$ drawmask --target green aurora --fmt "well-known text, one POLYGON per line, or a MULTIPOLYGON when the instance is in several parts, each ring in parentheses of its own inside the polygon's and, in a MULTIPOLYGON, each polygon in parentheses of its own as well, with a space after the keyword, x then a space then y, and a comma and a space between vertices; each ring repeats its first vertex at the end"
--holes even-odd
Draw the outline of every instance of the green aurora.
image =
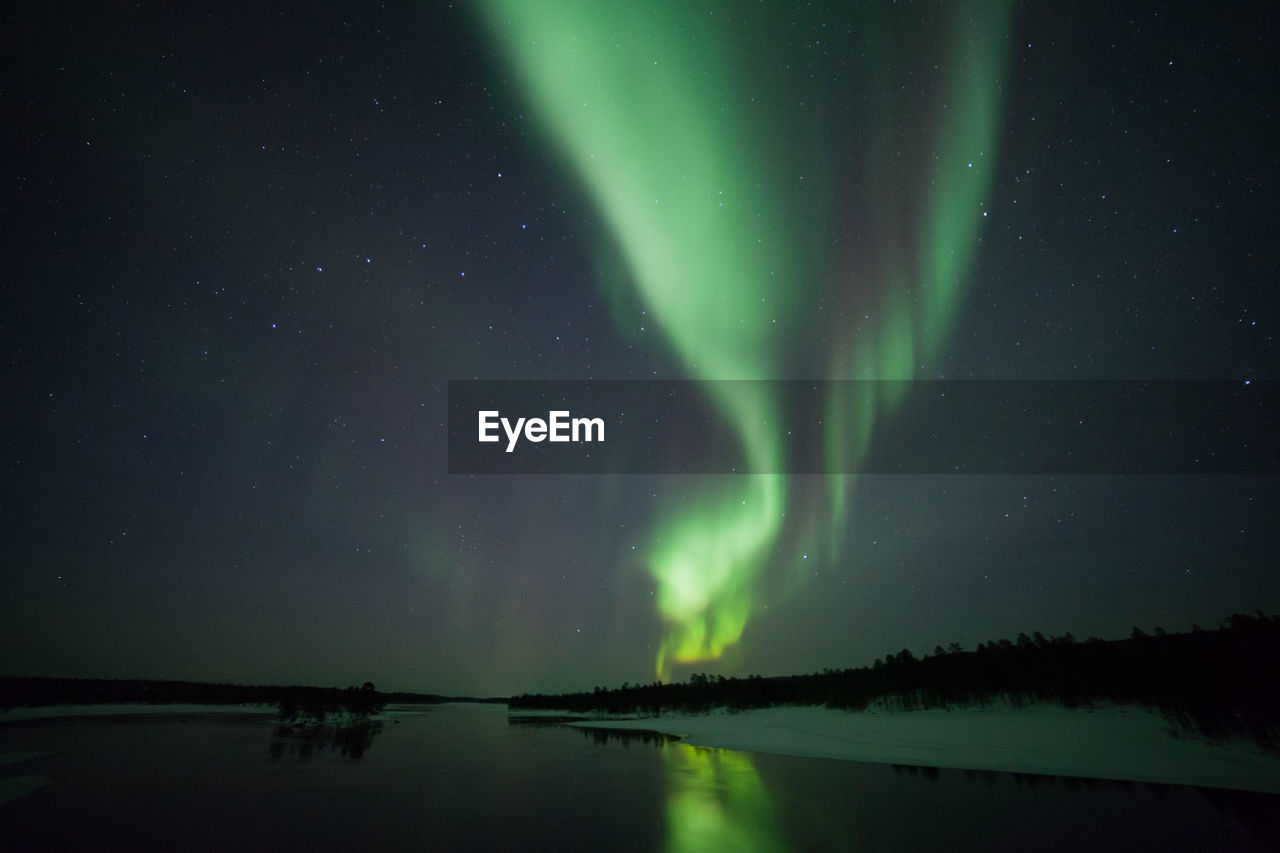
MULTIPOLYGON (((671 345, 691 377, 706 380, 792 378, 795 349, 813 342, 812 325, 824 324, 825 353, 805 352, 805 364, 825 364, 826 378, 907 379, 944 344, 975 254, 999 128, 1001 83, 1010 22, 1003 2, 937 7, 926 25, 923 13, 891 7, 863 9, 853 38, 863 45, 862 58, 825 97, 851 104, 857 125, 824 126, 820 111, 810 109, 801 124, 785 76, 768 34, 787 24, 765 9, 663 2, 613 6, 572 0, 543 4, 488 0, 489 26, 513 62, 537 120, 570 162, 597 206, 625 266, 647 320, 671 345), (812 222, 838 216, 827 196, 857 199, 851 225, 867 237, 854 257, 813 236, 812 222), (864 161, 852 174, 831 174, 805 153, 818 144, 843 146, 864 161), (810 308, 822 293, 838 306, 815 319, 810 308), (916 69, 932 65, 932 80, 913 78, 916 69)), ((745 475, 708 479, 678 507, 660 508, 651 535, 648 564, 666 634, 655 660, 658 678, 669 678, 673 666, 717 659, 742 636, 758 599, 761 576, 785 548, 819 549, 842 521, 854 478, 826 477, 827 512, 807 512, 793 537, 782 536, 793 488, 785 475, 745 475)), ((763 427, 775 419, 779 403, 755 386, 715 383, 707 385, 756 470, 776 470, 781 449, 763 427)), ((864 452, 878 418, 896 399, 831 400, 825 420, 830 471, 850 470, 864 452)))

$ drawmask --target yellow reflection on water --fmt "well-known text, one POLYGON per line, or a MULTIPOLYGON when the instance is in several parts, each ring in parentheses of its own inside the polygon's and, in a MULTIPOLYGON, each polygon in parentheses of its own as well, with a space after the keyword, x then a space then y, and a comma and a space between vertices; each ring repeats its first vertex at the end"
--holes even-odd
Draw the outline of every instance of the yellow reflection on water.
POLYGON ((696 747, 681 743, 668 743, 663 750, 667 783, 667 851, 767 851, 786 850, 787 846, 778 831, 766 791, 747 754, 731 750, 696 747))

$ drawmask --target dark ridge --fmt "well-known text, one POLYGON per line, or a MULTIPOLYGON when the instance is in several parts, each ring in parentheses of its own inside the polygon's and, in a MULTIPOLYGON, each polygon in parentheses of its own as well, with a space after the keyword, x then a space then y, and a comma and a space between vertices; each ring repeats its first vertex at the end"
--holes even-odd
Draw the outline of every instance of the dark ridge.
POLYGON ((412 704, 435 704, 451 701, 499 701, 402 692, 380 693, 370 681, 360 687, 350 686, 344 689, 335 687, 238 685, 234 684, 130 679, 126 680, 4 676, 0 678, 0 709, 62 705, 142 704, 268 705, 278 708, 282 719, 292 721, 304 718, 323 720, 328 714, 346 713, 358 717, 380 712, 387 703, 412 704))
POLYGON ((1234 614, 1213 631, 1194 626, 1185 633, 1169 633, 1158 627, 1149 633, 1135 627, 1128 639, 1107 641, 1092 637, 1080 643, 1070 633, 1050 639, 1039 632, 979 644, 975 651, 965 651, 956 642, 918 659, 909 649, 877 659, 871 666, 795 676, 731 678, 694 673, 688 683, 623 684, 619 689, 596 688, 590 693, 521 695, 508 700, 512 709, 547 709, 615 714, 701 713, 718 706, 741 710, 782 705, 821 705, 861 712, 873 704, 892 710, 917 710, 1007 702, 1018 707, 1041 701, 1078 709, 1109 701, 1158 708, 1170 723, 1173 735, 1183 730, 1213 740, 1244 735, 1272 753, 1280 749, 1280 617, 1259 612, 1255 615, 1234 614))

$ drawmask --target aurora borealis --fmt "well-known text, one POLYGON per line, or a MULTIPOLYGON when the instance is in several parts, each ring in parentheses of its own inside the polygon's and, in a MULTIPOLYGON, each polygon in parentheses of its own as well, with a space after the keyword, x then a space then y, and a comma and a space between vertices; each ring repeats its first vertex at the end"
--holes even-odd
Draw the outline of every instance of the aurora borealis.
MULTIPOLYGON (((592 3, 562 3, 547 7, 494 3, 495 30, 506 40, 525 86, 603 213, 638 290, 691 376, 710 380, 778 378, 803 316, 795 304, 836 265, 800 255, 787 183, 768 173, 804 174, 826 186, 838 186, 848 178, 826 173, 825 164, 770 150, 768 134, 791 124, 791 117, 757 109, 749 120, 751 69, 736 69, 730 61, 734 39, 766 38, 729 8, 720 17, 680 2, 602 10, 592 3)), ((934 357, 945 336, 968 274, 990 180, 1000 119, 1000 87, 1007 42, 1006 10, 996 3, 947 14, 924 34, 939 55, 934 86, 906 144, 932 156, 916 164, 906 190, 919 206, 918 227, 890 233, 872 260, 877 272, 870 283, 846 284, 856 298, 871 300, 878 318, 849 351, 853 330, 834 325, 828 378, 911 379, 915 362, 934 357)), ((658 585, 656 606, 670 628, 656 660, 659 677, 670 676, 669 658, 686 665, 716 659, 741 636, 751 612, 755 580, 771 560, 787 502, 786 478, 756 475, 704 497, 656 530, 649 569, 658 585)), ((883 8, 854 12, 849 31, 873 33, 888 67, 855 67, 851 76, 870 92, 871 107, 858 112, 849 145, 861 151, 893 126, 895 108, 878 89, 904 72, 893 65, 910 25, 883 8)), ((753 470, 774 470, 780 450, 761 435, 761 425, 778 420, 777 402, 727 383, 712 385, 729 420, 741 426, 740 438, 753 470)), ((850 470, 847 457, 862 448, 877 414, 849 401, 832 400, 829 431, 834 473, 850 470)), ((871 187, 874 209, 893 208, 897 187, 871 187)), ((843 510, 845 477, 833 477, 833 503, 843 510)), ((866 174, 882 174, 883 163, 870 163, 866 174)))
MULTIPOLYGON (((194 14, 144 8, 10 12, 14 88, 4 94, 14 175, 5 212, 13 243, 2 340, 14 400, 7 413, 2 673, 335 683, 465 694, 555 691, 708 672, 781 674, 864 664, 885 652, 1036 631, 1120 637, 1133 625, 1212 624, 1231 611, 1278 608, 1273 476, 463 476, 446 474, 445 383, 457 379, 1274 379, 1276 282, 1273 25, 1188 11, 1129 8, 1076 12, 1000 4, 599 4, 486 1, 474 6, 353 4, 331 14, 287 3, 194 14)), ((866 400, 827 399, 822 429, 829 472, 853 470, 875 433, 912 430, 897 396, 866 400)), ((751 384, 706 384, 754 467, 770 469, 785 450, 770 429, 783 404, 751 384)))
MULTIPOLYGON (((543 9, 517 4, 495 4, 496 29, 506 37, 529 89, 605 217, 643 299, 687 369, 696 376, 714 379, 770 378, 777 356, 768 338, 788 332, 771 328, 779 314, 786 318, 800 264, 790 254, 795 241, 778 217, 777 191, 741 177, 761 174, 761 154, 739 110, 744 98, 732 98, 733 72, 717 60, 723 52, 715 21, 674 3, 600 10, 594 3, 559 4, 543 9)), ((682 663, 713 659, 740 636, 750 613, 753 581, 771 554, 785 500, 785 482, 780 477, 754 476, 716 493, 703 495, 656 533, 648 568, 657 584, 656 605, 671 628, 656 657, 659 676, 669 675, 668 656, 682 663)), ((750 428, 775 416, 775 402, 755 395, 726 395, 718 400, 730 419, 743 425, 741 441, 756 468, 778 453, 750 428)))

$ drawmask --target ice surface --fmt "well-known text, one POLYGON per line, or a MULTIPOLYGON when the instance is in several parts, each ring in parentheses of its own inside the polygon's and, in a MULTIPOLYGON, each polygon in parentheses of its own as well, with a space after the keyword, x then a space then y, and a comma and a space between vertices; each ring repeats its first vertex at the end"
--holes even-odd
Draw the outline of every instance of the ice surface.
POLYGON ((1004 707, 904 712, 848 712, 817 707, 785 707, 742 712, 574 723, 581 726, 644 729, 682 736, 691 745, 797 756, 830 758, 884 763, 1191 785, 1280 793, 1280 758, 1262 752, 1256 745, 1242 740, 1213 744, 1185 732, 1172 735, 1170 726, 1156 710, 1132 706, 1071 710, 1059 706, 1041 705, 1022 709, 1004 707))

